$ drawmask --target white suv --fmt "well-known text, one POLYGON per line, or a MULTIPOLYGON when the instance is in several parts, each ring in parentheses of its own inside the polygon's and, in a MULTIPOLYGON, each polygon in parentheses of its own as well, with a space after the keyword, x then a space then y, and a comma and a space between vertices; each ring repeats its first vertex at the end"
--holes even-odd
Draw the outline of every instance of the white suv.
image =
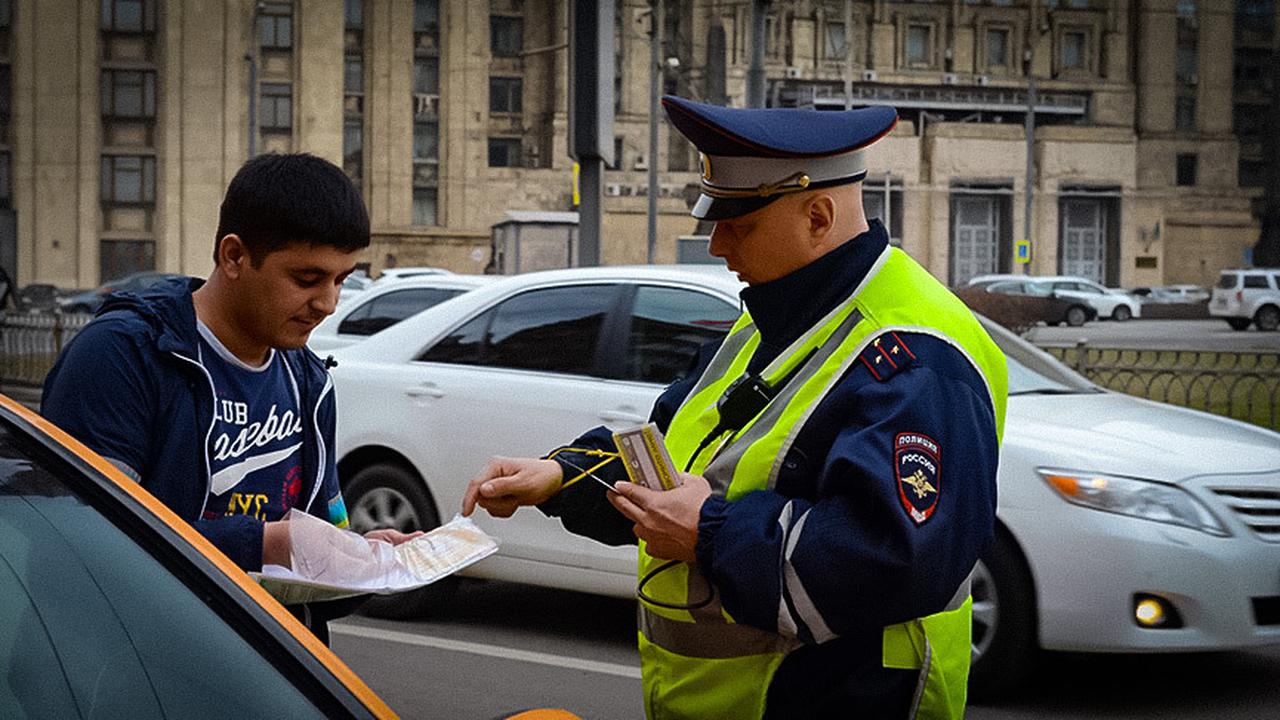
POLYGON ((1238 269, 1222 271, 1218 282, 1213 291, 1209 312, 1211 316, 1225 319, 1234 330, 1243 331, 1251 324, 1256 324, 1259 330, 1274 331, 1280 326, 1280 269, 1238 269))

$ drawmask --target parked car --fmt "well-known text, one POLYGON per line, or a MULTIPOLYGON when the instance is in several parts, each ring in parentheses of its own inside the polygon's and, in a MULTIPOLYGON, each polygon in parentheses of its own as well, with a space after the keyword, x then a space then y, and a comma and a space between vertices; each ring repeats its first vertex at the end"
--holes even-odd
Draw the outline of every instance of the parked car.
POLYGON ((1087 303, 1095 309, 1099 318, 1106 318, 1122 321, 1141 316, 1141 301, 1122 289, 1105 287, 1089 279, 1076 276, 1027 276, 1006 274, 976 276, 968 281, 968 286, 984 286, 999 282, 1020 280, 1040 284, 1047 284, 1053 296, 1067 300, 1087 303))
POLYGON ((105 282, 99 287, 59 298, 58 304, 60 311, 68 313, 95 313, 110 293, 118 291, 139 291, 180 275, 151 271, 145 271, 131 274, 121 278, 105 282))
POLYGON ((357 270, 348 275, 344 280, 340 289, 338 301, 340 305, 360 294, 371 286, 373 282, 363 271, 357 270))
POLYGON ((1029 303, 1035 308, 1034 313, 1037 318, 1051 325, 1066 325, 1077 327, 1098 317, 1098 313, 1094 306, 1081 300, 1057 296, 1053 292, 1050 284, 1026 280, 993 282, 981 288, 984 292, 1016 296, 1024 303, 1029 303))
POLYGON ((362 340, 415 314, 482 285, 497 280, 496 276, 447 274, 419 276, 384 284, 380 283, 340 303, 336 311, 319 324, 313 331, 307 345, 316 352, 324 352, 362 340))
MULTIPOLYGON (((95 718, 235 717, 254 718, 395 718, 395 714, 351 669, 203 536, 107 461, 13 400, 0 394, 0 667, 9 669, 0 680, 0 717, 95 718)), ((576 716, 564 710, 519 711, 507 720, 568 720, 576 716)))
POLYGON ((1225 319, 1232 329, 1242 332, 1254 323, 1259 330, 1274 331, 1280 326, 1280 269, 1243 269, 1223 270, 1213 292, 1209 310, 1211 316, 1225 319))
POLYGON ((57 308, 60 295, 58 288, 54 285, 46 283, 33 283, 25 286, 15 294, 15 303, 18 310, 28 312, 40 312, 51 311, 57 308))
POLYGON ((391 718, 395 715, 346 665, 195 530, 101 458, 11 399, 0 395, 0 639, 0 666, 9 669, 0 681, 0 717, 203 717, 215 709, 218 716, 267 717, 391 718))
POLYGON ((1138 297, 1145 303, 1172 304, 1191 304, 1209 300, 1210 292, 1199 286, 1190 284, 1175 284, 1164 286, 1158 286, 1146 288, 1136 288, 1130 293, 1138 297))
POLYGON ((451 275, 451 271, 439 268, 420 266, 422 267, 406 267, 386 268, 382 270, 375 282, 382 283, 401 280, 413 277, 418 277, 432 275, 451 275))
MULTIPOLYGON (((1276 549, 1280 544, 1280 435, 1254 426, 1101 390, 1056 360, 994 324, 983 322, 1008 357, 1010 394, 1000 469, 997 538, 974 573, 974 688, 989 691, 1017 681, 1032 665, 1038 648, 1119 652, 1223 649, 1280 643, 1280 575, 1276 571, 1276 549)), ((337 451, 353 527, 427 528, 456 511, 467 483, 491 455, 541 455, 599 424, 619 428, 643 421, 664 385, 681 374, 699 343, 723 333, 738 312, 738 283, 721 267, 593 268, 518 275, 463 295, 341 351, 334 374, 339 412, 337 451)), ((472 575, 633 598, 635 549, 612 548, 566 533, 558 522, 528 508, 503 521, 479 515, 476 522, 503 541, 499 553, 471 571, 472 575)), ((421 609, 420 600, 392 607, 404 612, 421 609)))

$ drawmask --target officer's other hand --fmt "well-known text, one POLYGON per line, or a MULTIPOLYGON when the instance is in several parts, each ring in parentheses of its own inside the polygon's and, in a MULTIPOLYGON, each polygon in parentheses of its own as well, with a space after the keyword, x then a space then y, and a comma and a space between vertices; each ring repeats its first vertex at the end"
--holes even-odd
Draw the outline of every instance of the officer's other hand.
POLYGON ((386 542, 392 545, 398 545, 417 538, 425 534, 422 530, 407 534, 391 528, 385 528, 369 531, 362 536, 367 540, 374 540, 386 542))
POLYGON ((564 476, 561 467, 556 461, 527 458, 510 458, 496 457, 490 459, 482 472, 471 480, 463 499, 462 514, 469 517, 478 504, 494 517, 510 517, 520 506, 535 505, 550 499, 559 489, 564 476))
POLYGON ((635 523, 633 529, 637 537, 646 542, 648 554, 658 558, 678 560, 691 563, 696 561, 695 550, 701 506, 712 493, 708 482, 703 476, 681 473, 682 486, 666 491, 655 491, 633 483, 619 482, 608 496, 610 501, 622 514, 635 523))

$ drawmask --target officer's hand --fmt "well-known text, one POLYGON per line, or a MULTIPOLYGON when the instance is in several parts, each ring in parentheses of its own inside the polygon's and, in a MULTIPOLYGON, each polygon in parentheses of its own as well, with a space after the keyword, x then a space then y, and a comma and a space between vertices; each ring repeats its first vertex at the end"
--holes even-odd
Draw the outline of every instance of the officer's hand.
POLYGON ((679 560, 692 563, 696 561, 695 550, 701 507, 711 492, 709 484, 703 476, 681 473, 682 486, 666 491, 655 491, 633 483, 619 482, 608 496, 610 501, 622 514, 635 523, 633 530, 638 538, 646 542, 648 554, 658 558, 679 560))
POLYGON ((510 517, 519 507, 538 504, 552 497, 560 488, 563 478, 562 467, 556 461, 527 458, 508 458, 496 457, 490 459, 483 471, 470 482, 463 499, 462 512, 463 516, 470 516, 477 504, 496 517, 510 517))

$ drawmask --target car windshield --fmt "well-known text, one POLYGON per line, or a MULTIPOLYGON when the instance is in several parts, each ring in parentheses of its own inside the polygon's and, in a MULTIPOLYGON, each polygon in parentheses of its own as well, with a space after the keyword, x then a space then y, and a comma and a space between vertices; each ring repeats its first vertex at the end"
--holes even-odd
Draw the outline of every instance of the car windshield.
POLYGON ((1009 396, 1039 394, 1080 394, 1101 392, 1095 385, 1050 355, 1001 326, 985 318, 981 318, 982 324, 997 345, 1005 354, 1007 360, 1008 392, 1009 396))
POLYGON ((11 669, 0 680, 0 717, 126 717, 130 718, 277 717, 313 717, 319 710, 194 591, 124 530, 123 510, 86 491, 93 483, 37 444, 0 421, 0 666, 11 669))

